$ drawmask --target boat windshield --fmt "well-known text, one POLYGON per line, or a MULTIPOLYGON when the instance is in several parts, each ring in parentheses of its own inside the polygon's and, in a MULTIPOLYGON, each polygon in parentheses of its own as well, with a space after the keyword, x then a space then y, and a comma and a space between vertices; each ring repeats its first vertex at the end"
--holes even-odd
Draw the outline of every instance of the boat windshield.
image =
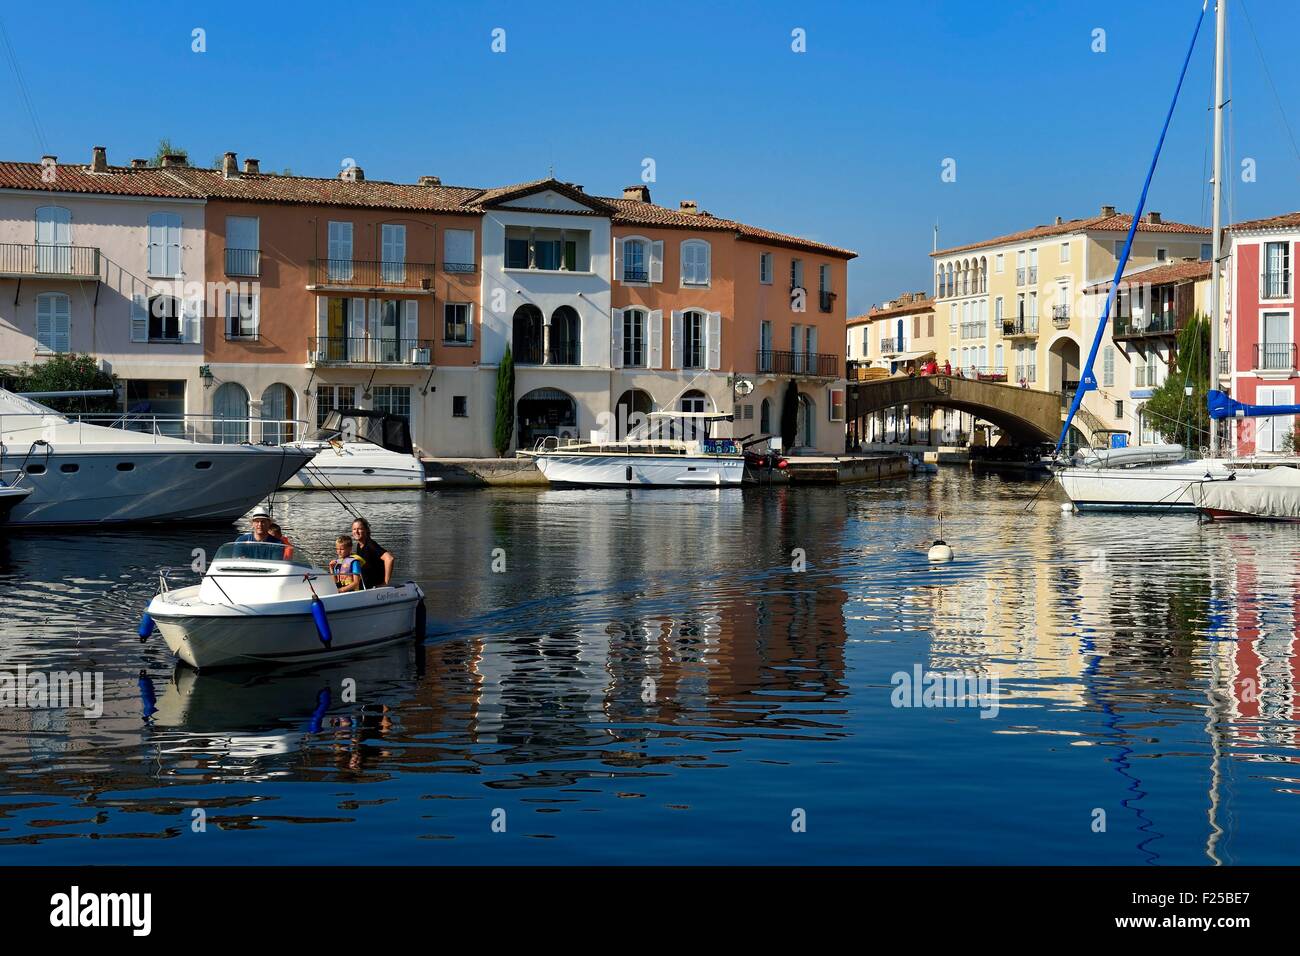
POLYGON ((285 558, 285 545, 270 542, 240 541, 223 544, 218 550, 214 560, 229 559, 243 559, 281 562, 285 561, 306 567, 311 566, 296 554, 292 557, 285 558))

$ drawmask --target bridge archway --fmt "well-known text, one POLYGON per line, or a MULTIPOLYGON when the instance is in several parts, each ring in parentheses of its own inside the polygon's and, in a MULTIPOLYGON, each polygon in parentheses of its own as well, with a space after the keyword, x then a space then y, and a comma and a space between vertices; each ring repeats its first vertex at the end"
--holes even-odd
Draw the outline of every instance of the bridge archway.
POLYGON ((1059 433, 1061 421, 1061 399, 1058 393, 1022 388, 1018 386, 942 375, 900 376, 866 382, 850 382, 850 417, 859 422, 878 412, 908 406, 909 410, 927 406, 954 409, 991 423, 1017 444, 1034 444, 1055 439, 1059 433))
POLYGON ((1080 358, 1081 352, 1079 343, 1071 336, 1067 334, 1059 337, 1050 343, 1048 354, 1048 375, 1047 384, 1050 389, 1064 392, 1072 390, 1078 383, 1080 376, 1081 362, 1080 358))

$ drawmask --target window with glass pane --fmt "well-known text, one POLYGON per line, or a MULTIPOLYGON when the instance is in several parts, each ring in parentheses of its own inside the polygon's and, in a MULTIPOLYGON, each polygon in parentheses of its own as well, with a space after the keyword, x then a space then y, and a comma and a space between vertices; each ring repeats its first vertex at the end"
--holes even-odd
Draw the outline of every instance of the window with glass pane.
POLYGON ((760 283, 769 284, 772 282, 773 266, 773 254, 769 253, 762 253, 760 256, 760 283))
POLYGON ((151 341, 178 341, 180 337, 180 309, 178 300, 172 296, 159 295, 151 297, 148 301, 148 336, 151 341))
POLYGON ((411 410, 409 386, 375 386, 373 393, 373 406, 375 410, 409 419, 411 410))
POLYGON ((683 368, 697 369, 704 367, 706 318, 703 313, 691 311, 684 314, 683 321, 683 368))
POLYGON ((352 222, 330 221, 327 227, 328 279, 347 281, 352 278, 353 228, 352 222))
POLYGON ((251 293, 232 293, 229 298, 230 308, 227 333, 231 338, 246 338, 253 337, 257 334, 255 294, 251 293))
POLYGON ((391 283, 400 283, 405 281, 406 242, 406 226, 401 224, 383 224, 381 228, 381 253, 382 259, 381 268, 383 281, 391 283))
POLYGON ((444 318, 445 322, 444 335, 444 342, 466 344, 470 341, 469 336, 470 306, 466 303, 444 303, 444 318))
POLYGON ((1263 296, 1268 297, 1282 297, 1289 294, 1289 242, 1268 242, 1265 247, 1265 267, 1263 296))
POLYGON ((623 318, 623 366, 628 367, 643 367, 645 363, 645 327, 646 323, 645 314, 639 310, 629 309, 624 311, 623 318))
POLYGON ((645 244, 638 240, 630 240, 624 243, 624 282, 648 282, 648 273, 646 263, 645 244))
POLYGON ((560 266, 561 245, 559 240, 539 240, 534 243, 534 268, 541 270, 558 270, 560 266))
POLYGON ((341 409, 355 407, 355 386, 329 385, 318 385, 316 390, 317 406, 317 427, 322 427, 330 412, 341 409))
POLYGON ((506 268, 527 269, 529 264, 528 240, 523 238, 507 238, 505 251, 506 259, 506 268))

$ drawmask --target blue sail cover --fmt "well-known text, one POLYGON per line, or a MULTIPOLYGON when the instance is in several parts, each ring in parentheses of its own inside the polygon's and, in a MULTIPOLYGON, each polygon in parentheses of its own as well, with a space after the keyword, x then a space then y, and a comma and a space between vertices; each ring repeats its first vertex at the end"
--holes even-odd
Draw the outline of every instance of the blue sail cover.
POLYGON ((1217 420, 1227 418, 1244 418, 1265 417, 1277 415, 1293 415, 1300 414, 1300 405, 1255 405, 1238 402, 1219 390, 1211 390, 1208 394, 1208 403, 1210 418, 1217 420))
POLYGON ((1149 189, 1199 34, 1208 4, 1203 3, 1180 74, 1140 195, 1099 321, 1097 331, 1065 421, 1053 453, 1054 457, 1059 454, 1067 439, 1069 430, 1086 393, 1098 387, 1093 368, 1108 326, 1110 316, 1130 254, 1137 227, 1143 213, 1149 189))

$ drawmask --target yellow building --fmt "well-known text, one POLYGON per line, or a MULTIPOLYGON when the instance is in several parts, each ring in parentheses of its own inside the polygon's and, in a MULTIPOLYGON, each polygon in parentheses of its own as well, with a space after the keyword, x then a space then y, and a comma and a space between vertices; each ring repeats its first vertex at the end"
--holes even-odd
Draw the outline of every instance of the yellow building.
MULTIPOLYGON (((932 252, 937 339, 946 338, 947 358, 953 368, 1042 390, 1061 392, 1064 405, 1072 397, 1095 332, 1103 297, 1083 295, 1089 285, 1112 278, 1133 216, 1104 205, 1098 215, 1055 223, 932 252)), ((1209 259, 1210 229, 1167 221, 1153 211, 1140 219, 1129 261, 1130 268, 1189 259, 1209 259)), ((1135 430, 1126 398, 1131 387, 1130 351, 1106 340, 1094 369, 1100 389, 1087 395, 1083 406, 1100 427, 1135 430)))

